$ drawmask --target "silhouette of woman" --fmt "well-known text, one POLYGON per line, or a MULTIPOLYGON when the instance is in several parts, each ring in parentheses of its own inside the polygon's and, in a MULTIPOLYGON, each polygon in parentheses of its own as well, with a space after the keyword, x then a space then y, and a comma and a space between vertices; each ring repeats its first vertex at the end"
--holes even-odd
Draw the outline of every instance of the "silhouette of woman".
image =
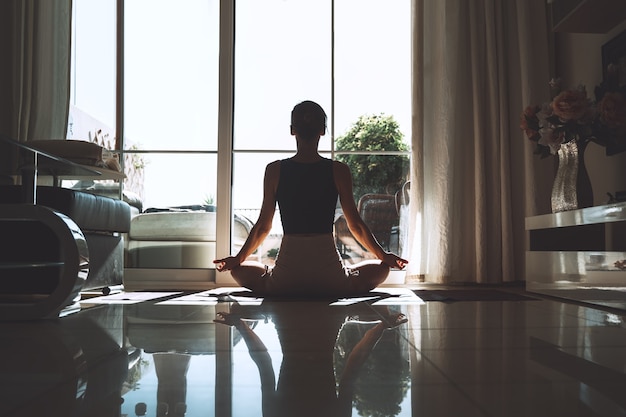
POLYGON ((387 277, 391 268, 404 268, 408 261, 384 250, 359 215, 353 196, 351 171, 346 164, 321 157, 318 151, 319 138, 325 134, 327 117, 321 106, 311 101, 304 101, 295 106, 291 115, 291 134, 296 138, 297 152, 293 157, 273 162, 267 165, 264 176, 263 199, 259 218, 241 249, 237 255, 214 260, 218 271, 229 271, 238 284, 262 295, 297 296, 347 296, 366 293, 381 284, 387 277), (335 244, 333 228, 338 198, 349 229, 356 239, 377 258, 349 267, 344 265, 335 244), (270 232, 276 205, 278 203, 284 234, 274 268, 257 262, 245 261, 248 256, 254 252, 270 232))

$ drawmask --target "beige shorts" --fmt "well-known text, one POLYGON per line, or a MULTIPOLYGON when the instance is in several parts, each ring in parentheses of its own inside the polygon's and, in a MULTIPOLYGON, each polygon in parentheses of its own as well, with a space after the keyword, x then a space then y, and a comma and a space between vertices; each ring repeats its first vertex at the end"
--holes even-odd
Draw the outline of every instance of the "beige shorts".
POLYGON ((265 288, 267 293, 273 295, 286 295, 320 297, 327 296, 346 296, 351 294, 352 290, 351 279, 353 281, 355 272, 349 268, 345 267, 337 248, 332 234, 323 234, 325 235, 303 236, 285 235, 282 240, 275 266, 269 269, 265 279, 265 288))

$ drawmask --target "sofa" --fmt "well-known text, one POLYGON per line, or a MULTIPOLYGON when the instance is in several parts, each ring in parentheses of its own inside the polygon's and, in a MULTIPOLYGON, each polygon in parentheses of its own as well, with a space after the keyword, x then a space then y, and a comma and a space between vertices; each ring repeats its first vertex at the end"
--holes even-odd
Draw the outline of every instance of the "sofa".
MULTIPOLYGON (((199 205, 195 206, 181 206, 162 209, 151 208, 132 219, 129 232, 127 268, 162 268, 166 269, 177 268, 215 269, 213 262, 216 255, 216 217, 215 206, 209 205, 199 205)), ((233 226, 233 244, 236 251, 242 247, 252 227, 252 223, 243 216, 235 215, 233 226)))

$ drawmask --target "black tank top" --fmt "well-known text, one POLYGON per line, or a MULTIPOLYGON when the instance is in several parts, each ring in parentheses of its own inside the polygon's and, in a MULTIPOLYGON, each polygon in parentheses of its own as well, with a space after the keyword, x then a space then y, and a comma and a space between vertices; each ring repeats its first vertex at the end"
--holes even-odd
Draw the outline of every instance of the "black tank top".
POLYGON ((315 163, 301 163, 288 159, 281 160, 279 181, 277 189, 277 197, 284 234, 332 233, 333 229, 335 210, 337 203, 338 193, 335 186, 333 172, 333 161, 325 158, 315 163))

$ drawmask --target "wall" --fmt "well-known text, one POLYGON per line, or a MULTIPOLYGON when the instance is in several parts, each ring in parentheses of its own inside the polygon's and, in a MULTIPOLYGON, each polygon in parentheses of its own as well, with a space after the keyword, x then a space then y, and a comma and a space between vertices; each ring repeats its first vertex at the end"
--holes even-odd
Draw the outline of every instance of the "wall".
MULTIPOLYGON (((602 45, 616 36, 626 29, 626 20, 605 34, 561 33, 556 33, 555 42, 555 74, 563 80, 563 87, 569 88, 581 84, 585 85, 589 96, 593 98, 593 88, 602 81, 602 66, 601 49, 602 45)), ((608 199, 607 192, 614 193, 619 190, 626 191, 626 152, 614 156, 606 157, 604 148, 593 143, 588 146, 585 158, 594 193, 594 205, 600 205, 606 203, 608 199)))

